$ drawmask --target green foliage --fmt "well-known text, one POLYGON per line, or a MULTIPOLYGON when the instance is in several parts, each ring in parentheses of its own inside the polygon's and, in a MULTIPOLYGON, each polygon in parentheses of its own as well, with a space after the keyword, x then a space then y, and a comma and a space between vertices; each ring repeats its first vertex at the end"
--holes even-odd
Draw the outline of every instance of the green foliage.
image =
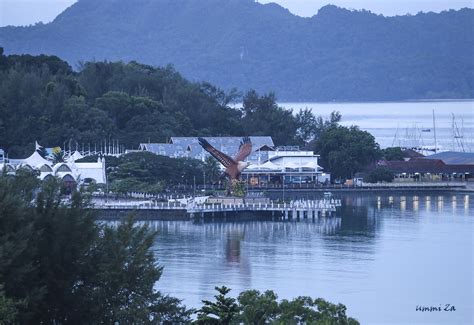
POLYGON ((91 62, 84 63, 79 73, 73 73, 66 63, 55 57, 41 56, 35 57, 27 56, 0 56, 7 63, 0 67, 0 147, 8 150, 10 157, 29 155, 36 140, 46 147, 79 143, 98 149, 111 139, 130 149, 137 148, 140 142, 164 142, 172 136, 224 136, 271 135, 277 145, 303 144, 311 139, 316 119, 309 111, 298 117, 277 105, 275 95, 271 93, 261 96, 254 90, 247 92, 243 98, 243 109, 238 109, 230 106, 230 100, 241 100, 235 90, 227 93, 207 83, 193 83, 186 80, 171 67, 156 68, 134 62, 129 63, 91 62))
POLYGON ((14 324, 18 312, 16 307, 14 301, 11 299, 6 298, 2 286, 0 286, 0 324, 4 325, 5 324, 14 324))
POLYGON ((300 144, 306 144, 310 143, 319 137, 324 131, 330 129, 328 128, 336 127, 341 120, 342 116, 338 111, 334 111, 330 113, 329 119, 325 119, 321 116, 316 117, 309 108, 307 108, 300 111, 296 116, 297 123, 298 127, 297 131, 297 135, 300 144))
MULTIPOLYGON (((256 89, 260 92, 275 91, 284 101, 365 101, 440 98, 474 98, 472 49, 474 45, 474 37, 472 32, 473 10, 468 8, 432 13, 386 17, 364 10, 348 10, 330 5, 322 7, 310 18, 297 16, 278 6, 263 6, 254 0, 224 1, 215 0, 189 1, 153 1, 142 6, 133 1, 107 1, 93 6, 91 1, 78 1, 50 24, 25 27, 0 27, 0 43, 10 53, 56 53, 72 64, 95 57, 110 60, 135 60, 154 65, 165 65, 171 62, 191 80, 206 80, 223 88, 256 89)), ((106 91, 109 77, 117 74, 118 67, 95 65, 93 75, 81 77, 88 86, 83 88, 95 99, 106 91), (100 80, 94 80, 95 71, 100 75, 100 80)), ((150 85, 154 79, 151 75, 145 82, 133 86, 137 94, 151 93, 150 85)), ((62 63, 52 59, 47 64, 50 70, 69 69, 62 63)), ((121 80, 125 83, 138 79, 134 74, 121 80)), ((174 97, 172 88, 163 92, 163 97, 174 97)), ((219 103, 225 103, 229 96, 219 96, 219 103)), ((130 88, 118 86, 115 90, 128 92, 130 88)), ((35 63, 30 56, 22 62, 35 63)), ((122 79, 111 78, 113 84, 122 79)), ((160 88, 160 82, 154 86, 160 88)))
POLYGON ((197 324, 253 324, 258 325, 262 324, 295 325, 299 324, 332 325, 358 325, 358 321, 346 315, 346 307, 341 304, 333 304, 321 298, 313 299, 310 297, 298 297, 292 300, 287 300, 277 301, 277 295, 272 291, 265 291, 263 294, 256 290, 250 290, 241 292, 237 300, 226 295, 231 291, 224 286, 214 288, 219 292, 215 297, 215 302, 204 300, 203 306, 198 312, 197 324))
POLYGON ((276 98, 274 93, 270 93, 259 97, 256 91, 252 90, 247 92, 243 99, 242 116, 243 114, 243 126, 246 134, 255 135, 272 135, 274 142, 278 145, 291 144, 295 142, 295 139, 291 138, 296 136, 297 124, 291 110, 286 110, 276 104, 276 98))
POLYGON ((367 183, 387 182, 392 182, 394 178, 394 172, 386 168, 377 168, 373 170, 365 177, 364 181, 369 182, 367 183))
POLYGON ((321 298, 315 299, 303 296, 294 299, 290 301, 284 300, 281 302, 279 308, 280 314, 275 322, 277 324, 301 324, 348 325, 353 325, 360 324, 354 319, 346 316, 346 307, 341 304, 333 304, 328 302, 321 298))
POLYGON ((245 197, 247 193, 246 188, 246 182, 242 181, 230 181, 231 190, 231 194, 234 196, 239 197, 245 197))
POLYGON ((387 147, 389 148, 382 149, 382 158, 389 161, 400 161, 404 159, 404 154, 401 148, 399 147, 387 147))
POLYGON ((113 191, 124 193, 136 191, 141 192, 159 193, 163 190, 164 186, 170 186, 182 184, 192 185, 195 178, 197 184, 202 184, 204 164, 199 160, 183 158, 172 158, 165 156, 161 156, 148 152, 137 152, 124 155, 120 157, 115 161, 115 166, 108 166, 108 176, 111 183, 110 188, 113 191))
POLYGON ((236 304, 236 299, 226 296, 230 291, 230 289, 224 286, 220 287, 215 287, 218 293, 215 297, 216 301, 212 302, 207 300, 203 300, 203 304, 202 308, 198 312, 197 324, 229 324, 236 320, 239 312, 239 308, 237 302, 236 304))
POLYGON ((204 168, 205 175, 206 179, 206 184, 215 184, 219 182, 220 180, 221 172, 220 170, 218 161, 214 158, 210 156, 208 156, 205 160, 203 168, 204 168))
POLYGON ((151 250, 155 234, 146 227, 135 227, 131 217, 115 228, 95 224, 95 215, 89 207, 88 197, 79 192, 73 192, 69 203, 64 203, 60 194, 60 185, 54 178, 44 182, 38 190, 37 178, 33 175, 21 175, 21 177, 0 176, 0 288, 0 315, 14 319, 11 323, 75 323, 133 323, 147 324, 152 319, 158 323, 166 321, 181 323, 190 321, 190 310, 186 310, 177 299, 162 295, 153 287, 163 273, 151 250))
POLYGON ((357 172, 363 171, 367 166, 377 160, 380 156, 380 151, 379 146, 375 141, 374 137, 369 133, 365 131, 361 131, 358 127, 353 126, 349 127, 345 127, 336 125, 324 129, 318 139, 310 144, 310 148, 321 155, 321 164, 325 169, 330 171, 333 179, 340 178, 346 179, 351 177, 357 172))
MULTIPOLYGON (((72 193, 70 201, 65 203, 60 194, 60 184, 53 178, 39 185, 35 175, 22 173, 20 177, 0 176, 0 324, 28 324, 32 323, 51 324, 112 324, 116 322, 123 324, 177 324, 190 323, 194 310, 186 309, 178 299, 164 295, 154 289, 161 276, 163 269, 158 264, 151 249, 155 234, 147 226, 137 227, 131 215, 115 228, 96 224, 87 196, 80 192, 72 193)), ((231 289, 224 286, 215 288, 218 292, 214 301, 203 301, 203 306, 197 312, 197 324, 230 324, 234 323, 257 324, 297 324, 301 323, 328 324, 359 324, 345 315, 346 309, 342 304, 335 305, 320 299, 313 300, 308 297, 300 297, 291 301, 285 300, 278 302, 276 294, 271 291, 261 292, 253 290, 241 292, 237 299, 227 296, 231 289)))
POLYGON ((249 290, 241 293, 238 297, 238 301, 240 305, 241 313, 239 319, 245 324, 251 324, 260 325, 267 324, 274 320, 279 312, 279 305, 277 301, 277 295, 271 290, 265 292, 261 294, 258 290, 249 290))
POLYGON ((59 163, 64 162, 64 155, 62 151, 60 150, 53 152, 53 163, 55 164, 59 163))
POLYGON ((87 283, 84 292, 88 293, 91 302, 90 311, 95 317, 94 322, 112 324, 117 321, 126 324, 145 324, 151 319, 158 323, 164 319, 184 316, 186 320, 190 313, 178 305, 179 301, 162 295, 153 289, 155 284, 159 279, 162 273, 162 267, 157 265, 153 253, 150 249, 154 241, 155 233, 151 232, 147 226, 135 228, 133 218, 129 217, 115 229, 109 227, 104 228, 98 241, 97 248, 92 257, 92 262, 88 271, 96 274, 91 282, 87 283), (170 316, 169 311, 174 311, 170 316))

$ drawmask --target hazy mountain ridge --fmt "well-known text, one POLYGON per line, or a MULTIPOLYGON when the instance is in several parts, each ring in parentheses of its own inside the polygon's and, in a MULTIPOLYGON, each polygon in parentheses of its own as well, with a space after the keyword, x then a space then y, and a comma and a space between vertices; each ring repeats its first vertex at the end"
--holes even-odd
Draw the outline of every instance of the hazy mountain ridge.
POLYGON ((7 53, 55 54, 69 61, 73 66, 80 60, 132 60, 155 65, 164 65, 171 63, 189 79, 209 81, 227 89, 233 86, 243 90, 254 88, 260 91, 275 91, 281 100, 387 100, 441 98, 474 98, 474 64, 472 59, 474 46, 474 10, 470 9, 406 16, 386 17, 365 11, 352 11, 332 6, 322 7, 316 16, 309 18, 302 18, 275 4, 262 5, 251 0, 156 0, 104 0, 100 2, 89 0, 80 0, 57 17, 52 23, 27 27, 0 27, 0 44, 7 53))

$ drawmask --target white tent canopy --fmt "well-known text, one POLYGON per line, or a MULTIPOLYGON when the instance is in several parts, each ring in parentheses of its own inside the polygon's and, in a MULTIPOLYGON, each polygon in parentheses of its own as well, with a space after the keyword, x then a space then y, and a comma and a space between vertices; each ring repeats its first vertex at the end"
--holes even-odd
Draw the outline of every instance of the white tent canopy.
POLYGON ((40 167, 46 164, 47 165, 51 165, 51 162, 50 162, 42 157, 36 150, 31 156, 25 159, 24 159, 23 163, 33 167, 40 167))

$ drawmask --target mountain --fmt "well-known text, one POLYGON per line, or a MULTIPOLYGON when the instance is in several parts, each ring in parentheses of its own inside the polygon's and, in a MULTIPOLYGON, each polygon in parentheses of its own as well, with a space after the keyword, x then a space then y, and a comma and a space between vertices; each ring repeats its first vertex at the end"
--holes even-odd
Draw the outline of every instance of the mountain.
POLYGON ((353 11, 329 5, 322 8, 312 18, 302 18, 275 4, 262 5, 252 0, 79 0, 50 23, 24 27, 0 27, 0 46, 5 47, 5 54, 53 54, 65 59, 74 67, 79 67, 78 62, 85 60, 133 60, 156 66, 171 64, 187 78, 195 81, 206 80, 225 89, 237 88, 241 90, 254 89, 260 92, 275 91, 280 101, 361 101, 460 98, 474 98, 474 9, 451 10, 439 13, 421 13, 414 15, 386 17, 366 11, 353 11))

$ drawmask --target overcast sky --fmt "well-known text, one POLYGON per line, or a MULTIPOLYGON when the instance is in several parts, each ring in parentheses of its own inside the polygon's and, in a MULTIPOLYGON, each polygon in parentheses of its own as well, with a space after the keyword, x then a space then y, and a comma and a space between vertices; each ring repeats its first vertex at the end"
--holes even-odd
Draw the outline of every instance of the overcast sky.
MULTIPOLYGON (((408 13, 415 14, 421 11, 431 11, 438 12, 449 9, 458 9, 464 7, 473 7, 474 0, 259 0, 258 2, 262 3, 275 2, 287 8, 292 12, 301 16, 311 16, 315 14, 319 8, 329 3, 337 5, 341 7, 356 9, 365 9, 388 16, 401 15, 408 13)), ((27 25, 42 21, 44 23, 50 22, 61 12, 77 0, 0 0, 0 26, 11 25, 27 25)), ((197 1, 206 1, 204 0, 194 0, 197 1)))

